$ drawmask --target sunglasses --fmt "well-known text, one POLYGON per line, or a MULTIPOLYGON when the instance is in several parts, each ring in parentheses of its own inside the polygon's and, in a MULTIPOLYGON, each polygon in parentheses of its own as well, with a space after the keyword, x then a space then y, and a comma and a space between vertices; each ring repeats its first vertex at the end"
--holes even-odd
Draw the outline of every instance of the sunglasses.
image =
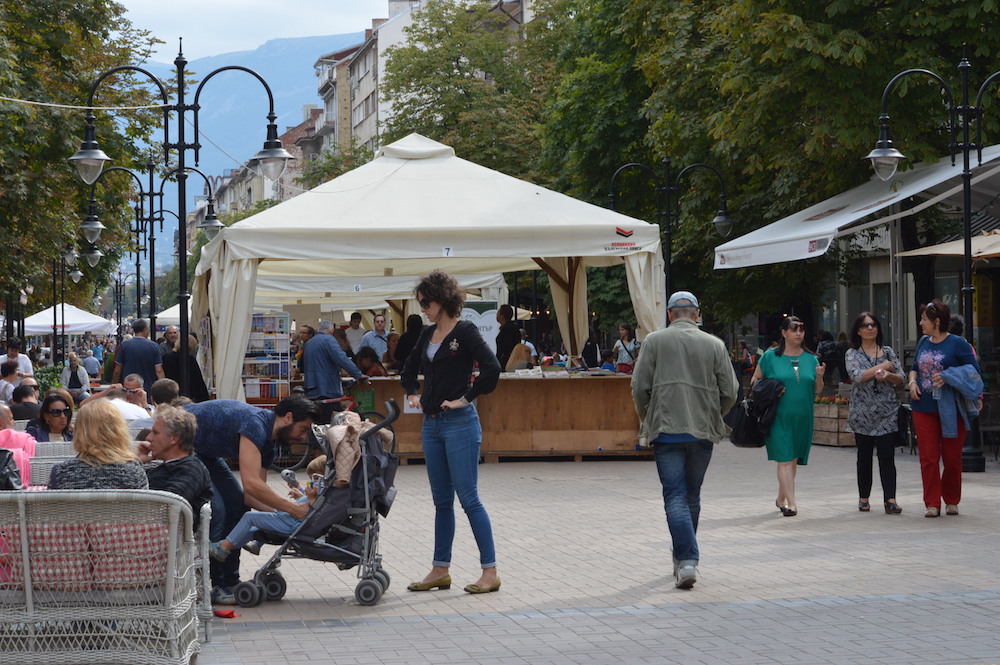
POLYGON ((418 303, 422 309, 428 309, 431 303, 430 299, 426 298, 418 299, 418 303))
POLYGON ((876 329, 879 327, 877 323, 871 322, 867 322, 869 323, 863 323, 859 325, 859 329, 876 329))
POLYGON ((66 408, 62 409, 50 409, 47 413, 54 417, 64 416, 69 417, 72 412, 70 408, 66 408))
POLYGON ((139 393, 138 389, 127 389, 126 392, 130 395, 135 395, 139 393))
POLYGON ((805 324, 793 322, 788 325, 787 329, 793 332, 804 331, 805 329, 805 324))

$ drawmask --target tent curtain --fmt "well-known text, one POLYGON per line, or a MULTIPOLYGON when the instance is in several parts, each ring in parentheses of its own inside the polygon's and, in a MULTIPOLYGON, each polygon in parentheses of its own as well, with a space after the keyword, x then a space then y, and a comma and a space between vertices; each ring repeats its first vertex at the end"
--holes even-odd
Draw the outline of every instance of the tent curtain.
POLYGON ((559 328, 563 336, 563 341, 570 356, 579 356, 589 335, 589 321, 587 301, 587 285, 586 272, 580 257, 558 257, 554 258, 538 258, 534 259, 550 278, 550 287, 559 328))
POLYGON ((666 327, 666 300, 664 274, 664 261, 661 253, 642 253, 624 257, 627 281, 634 311, 636 315, 638 328, 642 331, 643 336, 653 331, 666 327), (653 291, 649 290, 652 285, 653 291))
POLYGON ((208 269, 196 275, 192 313, 194 326, 205 316, 210 315, 213 332, 213 344, 216 394, 219 399, 245 399, 241 378, 246 345, 250 332, 258 263, 257 259, 228 260, 228 248, 219 244, 208 269), (208 302, 212 302, 212 312, 208 311, 208 302))

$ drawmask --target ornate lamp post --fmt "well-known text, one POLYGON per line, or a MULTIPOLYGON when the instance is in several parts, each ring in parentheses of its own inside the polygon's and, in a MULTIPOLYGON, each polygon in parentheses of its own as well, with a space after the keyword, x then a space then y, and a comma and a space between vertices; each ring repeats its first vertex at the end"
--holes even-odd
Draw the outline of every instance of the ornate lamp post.
MULTIPOLYGON (((282 147, 278 136, 273 95, 265 80, 250 68, 234 65, 220 67, 204 77, 195 92, 193 103, 186 102, 186 59, 180 50, 174 62, 176 72, 175 87, 175 102, 171 103, 166 85, 148 70, 134 66, 119 66, 100 74, 93 83, 88 97, 85 134, 80 150, 68 160, 74 164, 85 183, 92 184, 98 179, 105 163, 111 159, 101 150, 96 138, 94 107, 94 97, 98 87, 107 77, 119 72, 135 72, 143 75, 158 88, 163 103, 164 151, 164 162, 169 168, 171 152, 176 152, 176 168, 172 169, 177 179, 180 252, 178 251, 180 330, 181 339, 186 339, 189 333, 187 276, 186 231, 185 223, 187 215, 186 178, 191 168, 187 166, 187 152, 193 149, 195 166, 199 157, 199 128, 200 94, 206 83, 219 73, 230 70, 246 72, 260 81, 266 91, 269 102, 267 133, 263 148, 253 157, 260 165, 265 176, 275 182, 281 174, 287 161, 294 157, 282 147), (187 117, 189 113, 193 116, 193 142, 186 141, 187 117), (171 143, 169 129, 172 118, 175 122, 177 140, 171 143)), ((188 364, 181 363, 179 381, 181 392, 188 393, 188 364)), ((86 222, 81 229, 90 242, 95 242, 100 230, 86 222)))
POLYGON ((680 218, 679 199, 676 195, 681 178, 690 171, 696 168, 705 168, 715 175, 720 185, 720 208, 712 222, 721 236, 727 237, 731 231, 734 221, 728 214, 725 190, 725 182, 718 170, 709 165, 701 163, 692 164, 682 169, 671 184, 671 160, 666 157, 662 161, 662 177, 658 176, 655 170, 644 164, 635 162, 626 164, 617 169, 611 179, 609 197, 611 210, 616 210, 615 182, 621 173, 632 168, 638 168, 647 174, 654 183, 656 206, 656 220, 664 235, 663 249, 664 253, 666 297, 672 293, 671 274, 671 251, 672 221, 680 218))
MULTIPOLYGON (((885 87, 881 101, 880 136, 874 148, 866 158, 871 160, 875 172, 881 180, 887 181, 895 174, 898 164, 905 156, 892 145, 887 106, 889 95, 897 83, 907 76, 916 75, 929 77, 939 84, 946 98, 950 132, 949 150, 954 165, 957 152, 961 152, 963 159, 962 183, 963 191, 963 234, 964 242, 963 265, 962 312, 966 321, 965 335, 970 344, 974 344, 974 288, 972 280, 972 255, 971 150, 976 149, 980 164, 982 157, 982 124, 981 120, 983 95, 988 86, 1000 77, 1000 71, 989 75, 979 89, 974 107, 969 102, 969 73, 971 65, 967 57, 963 57, 958 66, 960 77, 960 104, 955 104, 952 90, 942 77, 927 69, 908 69, 894 76, 885 87), (974 123, 976 128, 976 142, 971 142, 971 130, 974 123)), ((985 472, 985 460, 981 448, 981 440, 978 419, 974 419, 962 453, 963 472, 985 472)))

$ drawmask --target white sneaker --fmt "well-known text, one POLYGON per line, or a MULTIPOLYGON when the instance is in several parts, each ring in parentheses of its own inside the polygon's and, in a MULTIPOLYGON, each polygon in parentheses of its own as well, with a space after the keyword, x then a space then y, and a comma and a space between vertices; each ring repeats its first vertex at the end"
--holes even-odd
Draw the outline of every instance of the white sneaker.
POLYGON ((697 581, 697 569, 694 563, 687 562, 681 562, 675 573, 675 587, 681 589, 691 589, 697 581))

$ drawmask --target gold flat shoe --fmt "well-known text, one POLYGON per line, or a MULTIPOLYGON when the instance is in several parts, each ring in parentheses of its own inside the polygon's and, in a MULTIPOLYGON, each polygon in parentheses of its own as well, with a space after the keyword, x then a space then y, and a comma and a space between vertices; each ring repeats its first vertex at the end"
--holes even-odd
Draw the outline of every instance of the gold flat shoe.
POLYGON ((492 586, 486 587, 482 587, 477 584, 470 584, 464 587, 464 591, 471 594, 480 594, 494 592, 499 590, 501 586, 501 581, 499 576, 497 580, 492 586))
POLYGON ((452 581, 450 575, 446 575, 430 582, 416 582, 410 583, 407 587, 407 591, 427 591, 435 588, 439 588, 445 590, 450 589, 452 581))

